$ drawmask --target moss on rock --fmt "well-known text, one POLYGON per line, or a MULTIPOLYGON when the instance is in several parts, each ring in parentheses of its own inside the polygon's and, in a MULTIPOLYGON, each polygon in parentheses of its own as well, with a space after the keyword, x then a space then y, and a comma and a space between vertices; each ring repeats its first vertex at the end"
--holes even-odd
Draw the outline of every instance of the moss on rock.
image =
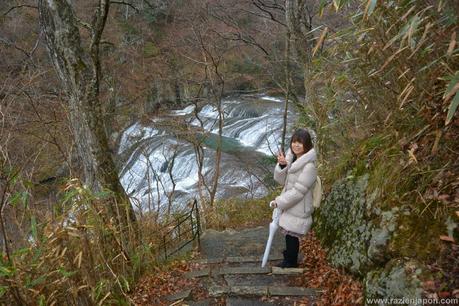
POLYGON ((315 229, 324 246, 328 249, 328 258, 334 266, 341 267, 365 279, 365 290, 367 297, 372 298, 384 297, 401 298, 421 298, 422 292, 420 277, 428 271, 420 264, 438 256, 441 249, 441 241, 438 237, 446 234, 453 236, 456 223, 450 218, 447 223, 426 213, 422 214, 408 205, 404 205, 389 207, 380 197, 380 189, 373 189, 368 185, 371 180, 369 173, 358 177, 350 175, 336 182, 319 210, 315 213, 315 229))
POLYGON ((435 258, 438 256, 441 249, 441 241, 438 236, 447 234, 447 228, 446 224, 426 213, 421 215, 417 213, 412 213, 408 214, 403 214, 399 220, 397 229, 389 243, 389 247, 391 251, 401 257, 417 258, 419 260, 427 260, 435 258))
MULTIPOLYGON (((406 261, 399 259, 394 259, 387 263, 384 268, 368 273, 365 279, 365 292, 366 302, 369 299, 379 298, 392 299, 418 299, 422 298, 421 279, 424 269, 418 262, 412 260, 406 261)), ((393 305, 386 303, 383 305, 393 305)))
POLYGON ((345 268, 358 275, 363 275, 371 264, 367 254, 367 246, 371 237, 372 226, 368 221, 365 191, 368 183, 368 174, 358 178, 349 177, 336 182, 321 209, 317 212, 316 217, 315 229, 318 236, 329 250, 328 255, 332 263, 336 266, 345 268))

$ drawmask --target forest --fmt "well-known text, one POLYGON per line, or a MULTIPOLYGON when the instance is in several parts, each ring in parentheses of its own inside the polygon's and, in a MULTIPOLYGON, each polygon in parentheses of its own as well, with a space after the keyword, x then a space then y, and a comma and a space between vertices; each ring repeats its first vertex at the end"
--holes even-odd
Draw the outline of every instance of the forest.
MULTIPOLYGON (((312 135, 323 192, 320 208, 314 210, 312 230, 301 242, 303 274, 295 280, 297 286, 322 290, 317 305, 393 305, 397 302, 371 302, 373 298, 428 299, 430 304, 444 300, 459 302, 459 110, 459 49, 458 36, 459 1, 441 0, 9 0, 0 2, 0 305, 171 305, 165 297, 181 286, 198 286, 184 281, 181 272, 191 270, 190 262, 198 253, 196 240, 192 249, 168 259, 166 239, 187 214, 198 223, 178 230, 178 236, 194 240, 207 231, 241 230, 270 224, 272 211, 268 203, 282 192, 272 178, 278 152, 288 150, 292 133, 298 128, 307 128, 312 135)), ((210 301, 211 305, 225 305, 221 298, 210 301)), ((194 297, 210 295, 200 288, 194 297)))

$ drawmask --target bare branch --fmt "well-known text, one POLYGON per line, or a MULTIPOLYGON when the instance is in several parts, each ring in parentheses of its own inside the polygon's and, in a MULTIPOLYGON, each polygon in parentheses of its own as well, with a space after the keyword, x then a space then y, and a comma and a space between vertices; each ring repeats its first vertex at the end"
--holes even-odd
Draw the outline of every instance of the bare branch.
POLYGON ((267 57, 269 54, 265 48, 254 39, 251 35, 242 33, 237 22, 233 18, 226 16, 220 16, 217 14, 210 13, 214 18, 222 22, 236 31, 236 33, 232 32, 229 33, 229 36, 225 36, 224 34, 214 31, 218 36, 223 38, 223 39, 235 41, 241 41, 249 45, 255 46, 263 52, 267 57))
POLYGON ((24 8, 22 7, 28 8, 39 9, 37 8, 39 7, 30 5, 22 4, 24 5, 20 5, 14 6, 9 9, 3 14, 2 15, 3 17, 7 15, 12 11, 18 8, 24 8))
POLYGON ((285 11, 285 7, 280 4, 276 3, 278 2, 276 1, 275 0, 273 4, 269 4, 266 2, 262 0, 253 0, 252 2, 256 1, 259 5, 265 7, 269 9, 278 10, 282 13, 286 12, 285 11))
POLYGON ((258 0, 252 0, 252 4, 256 7, 261 11, 269 16, 269 18, 265 16, 261 15, 261 17, 267 18, 280 24, 284 26, 286 26, 286 25, 275 18, 274 14, 264 7, 268 7, 269 9, 269 6, 267 6, 262 2, 258 0))
MULTIPOLYGON (((130 7, 134 9, 138 14, 140 11, 139 9, 130 3, 122 1, 110 1, 111 4, 125 5, 130 7)), ((151 4, 147 2, 146 2, 150 7, 151 5, 151 4)))
POLYGON ((245 12, 254 16, 270 20, 279 24, 285 27, 286 27, 286 24, 282 22, 281 21, 274 18, 274 16, 268 16, 251 11, 245 9, 241 9, 242 12, 245 12))
POLYGON ((86 29, 90 32, 94 31, 93 30, 90 24, 89 24, 85 22, 79 18, 75 16, 75 19, 79 25, 86 29))
POLYGON ((99 0, 99 4, 95 14, 93 18, 92 29, 92 37, 90 49, 92 54, 96 50, 93 48, 98 48, 105 25, 107 19, 110 3, 110 1, 106 0, 99 0))
POLYGON ((23 53, 28 57, 30 57, 29 53, 25 50, 20 47, 17 46, 17 45, 5 38, 0 37, 0 42, 6 45, 14 48, 22 52, 23 53))
POLYGON ((38 47, 42 34, 42 32, 41 30, 38 36, 37 40, 32 50, 30 51, 29 56, 29 57, 33 57, 32 56, 38 47))

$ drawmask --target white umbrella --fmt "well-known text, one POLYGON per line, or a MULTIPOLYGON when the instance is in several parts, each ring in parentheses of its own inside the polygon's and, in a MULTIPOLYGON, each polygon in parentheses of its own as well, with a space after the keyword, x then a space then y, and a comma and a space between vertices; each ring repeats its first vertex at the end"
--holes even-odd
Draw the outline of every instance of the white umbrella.
POLYGON ((279 226, 279 219, 281 212, 280 208, 276 208, 273 210, 272 221, 269 226, 269 235, 268 239, 264 253, 262 261, 262 267, 266 267, 265 266, 267 262, 271 247, 274 236, 279 226))

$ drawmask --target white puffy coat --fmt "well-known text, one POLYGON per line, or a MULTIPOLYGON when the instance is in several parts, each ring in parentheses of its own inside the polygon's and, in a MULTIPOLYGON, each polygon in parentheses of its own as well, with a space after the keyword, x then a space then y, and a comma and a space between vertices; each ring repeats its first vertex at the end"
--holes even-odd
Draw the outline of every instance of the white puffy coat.
POLYGON ((303 235, 308 232, 312 224, 313 203, 312 198, 312 192, 317 175, 317 171, 315 163, 316 159, 316 153, 313 148, 292 163, 293 155, 290 150, 286 156, 287 166, 281 169, 279 164, 276 165, 274 172, 274 179, 279 183, 284 185, 282 192, 275 200, 278 206, 282 211, 279 221, 279 225, 286 230, 303 235))

